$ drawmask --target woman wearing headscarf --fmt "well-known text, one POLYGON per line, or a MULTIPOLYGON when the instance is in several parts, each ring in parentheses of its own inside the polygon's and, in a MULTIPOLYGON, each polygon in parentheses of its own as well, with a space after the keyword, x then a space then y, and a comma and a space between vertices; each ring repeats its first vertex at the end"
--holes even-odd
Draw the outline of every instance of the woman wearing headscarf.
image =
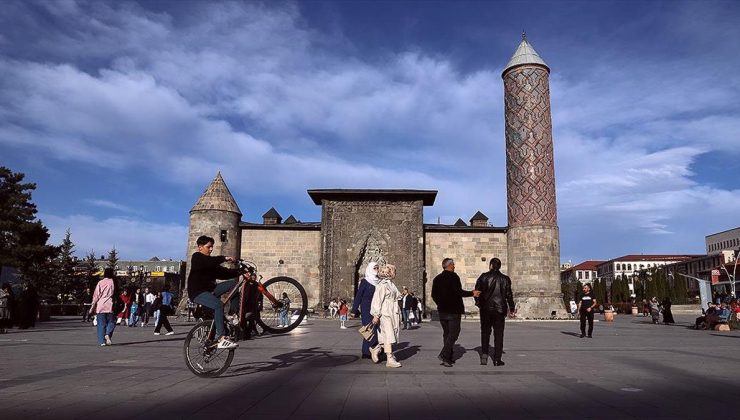
POLYGON ((377 336, 379 344, 370 349, 373 362, 378 363, 380 351, 385 351, 387 358, 386 367, 397 368, 402 366, 395 358, 393 354, 392 345, 398 342, 400 325, 400 309, 398 303, 400 293, 397 287, 392 281, 395 277, 395 266, 389 264, 382 267, 379 271, 378 277, 381 279, 376 287, 371 304, 372 323, 380 326, 377 336))
POLYGON ((671 324, 675 323, 675 321, 673 317, 671 309, 672 303, 669 297, 667 297, 663 300, 662 305, 663 320, 664 324, 671 324))
MULTIPOLYGON (((356 295, 353 302, 352 312, 356 318, 358 311, 361 315, 362 325, 366 325, 372 322, 371 305, 374 294, 379 281, 378 276, 378 264, 375 262, 370 262, 366 269, 364 278, 362 278, 358 287, 356 295)), ((367 340, 362 339, 362 358, 370 359, 371 355, 370 348, 376 346, 378 342, 376 334, 369 343, 367 340)))

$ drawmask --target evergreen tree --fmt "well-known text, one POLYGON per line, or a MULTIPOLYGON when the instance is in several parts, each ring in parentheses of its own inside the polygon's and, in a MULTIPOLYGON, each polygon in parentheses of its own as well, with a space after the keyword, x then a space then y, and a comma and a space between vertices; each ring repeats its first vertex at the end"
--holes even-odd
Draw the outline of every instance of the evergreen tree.
POLYGON ((37 186, 33 183, 23 183, 24 174, 12 172, 9 168, 0 165, 0 271, 4 265, 18 268, 25 281, 31 282, 43 293, 47 293, 48 286, 54 273, 50 266, 58 251, 56 247, 47 244, 49 237, 47 228, 36 217, 37 210, 35 205, 31 200, 33 191, 37 186))
POLYGON ((78 292, 76 281, 75 270, 77 263, 73 255, 74 249, 74 245, 71 239, 71 233, 68 228, 59 250, 59 255, 56 262, 57 268, 57 275, 56 292, 64 295, 72 293, 78 292))
POLYGON ((113 247, 109 252, 107 258, 107 267, 116 270, 116 268, 118 264, 119 259, 117 251, 115 247, 113 247))
POLYGON ((99 270, 97 266, 97 260, 94 251, 90 251, 87 255, 83 261, 82 266, 85 278, 85 286, 92 288, 95 284, 97 274, 96 274, 99 270))
POLYGON ((687 280, 681 276, 676 273, 673 278, 674 282, 675 296, 675 304, 684 304, 688 303, 688 293, 687 280))

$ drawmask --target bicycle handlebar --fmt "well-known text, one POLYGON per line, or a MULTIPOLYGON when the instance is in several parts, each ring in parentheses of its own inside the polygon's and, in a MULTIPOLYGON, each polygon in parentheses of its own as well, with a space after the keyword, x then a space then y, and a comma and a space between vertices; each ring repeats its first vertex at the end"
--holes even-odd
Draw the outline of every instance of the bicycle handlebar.
POLYGON ((257 272, 257 268, 256 264, 250 261, 245 260, 241 259, 238 259, 239 270, 245 273, 248 272, 252 275, 253 275, 257 272))

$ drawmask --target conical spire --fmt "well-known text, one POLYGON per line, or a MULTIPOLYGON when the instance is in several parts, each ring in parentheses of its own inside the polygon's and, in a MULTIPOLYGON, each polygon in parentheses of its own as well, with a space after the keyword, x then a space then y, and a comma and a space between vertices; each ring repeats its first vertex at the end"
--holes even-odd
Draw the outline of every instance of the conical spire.
POLYGON ((526 38, 526 33, 522 32, 522 40, 518 47, 505 67, 502 73, 502 76, 504 74, 512 68, 528 64, 540 65, 545 67, 549 71, 549 67, 529 43, 526 38))
POLYGON ((210 210, 215 210, 226 211, 236 213, 241 216, 242 214, 237 204, 225 183, 219 171, 216 176, 191 210, 191 213, 195 211, 210 210))

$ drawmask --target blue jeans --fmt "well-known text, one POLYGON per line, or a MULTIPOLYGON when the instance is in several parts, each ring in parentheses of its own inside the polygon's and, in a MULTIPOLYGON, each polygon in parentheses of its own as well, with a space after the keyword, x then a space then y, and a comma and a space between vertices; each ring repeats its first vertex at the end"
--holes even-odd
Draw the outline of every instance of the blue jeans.
MULTIPOLYGON (((216 332, 215 337, 217 339, 224 335, 224 315, 223 304, 219 297, 223 294, 227 292, 236 284, 236 280, 229 280, 221 283, 217 285, 212 293, 207 291, 199 293, 192 301, 196 303, 214 310, 214 320, 216 332)), ((231 307, 234 311, 238 303, 237 294, 234 294, 234 296, 231 300, 231 307)))
POLYGON ((410 309, 402 309, 401 314, 402 314, 403 328, 405 329, 410 327, 411 325, 409 318, 409 315, 410 309))
POLYGON ((289 313, 291 313, 287 310, 284 310, 280 312, 280 324, 284 325, 286 326, 290 324, 290 317, 289 313))
POLYGON ((97 326, 98 344, 105 344, 104 336, 107 335, 112 338, 115 327, 115 317, 113 313, 98 313, 96 316, 97 322, 97 326))
POLYGON ((132 309, 130 315, 128 322, 128 326, 130 327, 132 326, 136 326, 138 319, 137 312, 132 309))

